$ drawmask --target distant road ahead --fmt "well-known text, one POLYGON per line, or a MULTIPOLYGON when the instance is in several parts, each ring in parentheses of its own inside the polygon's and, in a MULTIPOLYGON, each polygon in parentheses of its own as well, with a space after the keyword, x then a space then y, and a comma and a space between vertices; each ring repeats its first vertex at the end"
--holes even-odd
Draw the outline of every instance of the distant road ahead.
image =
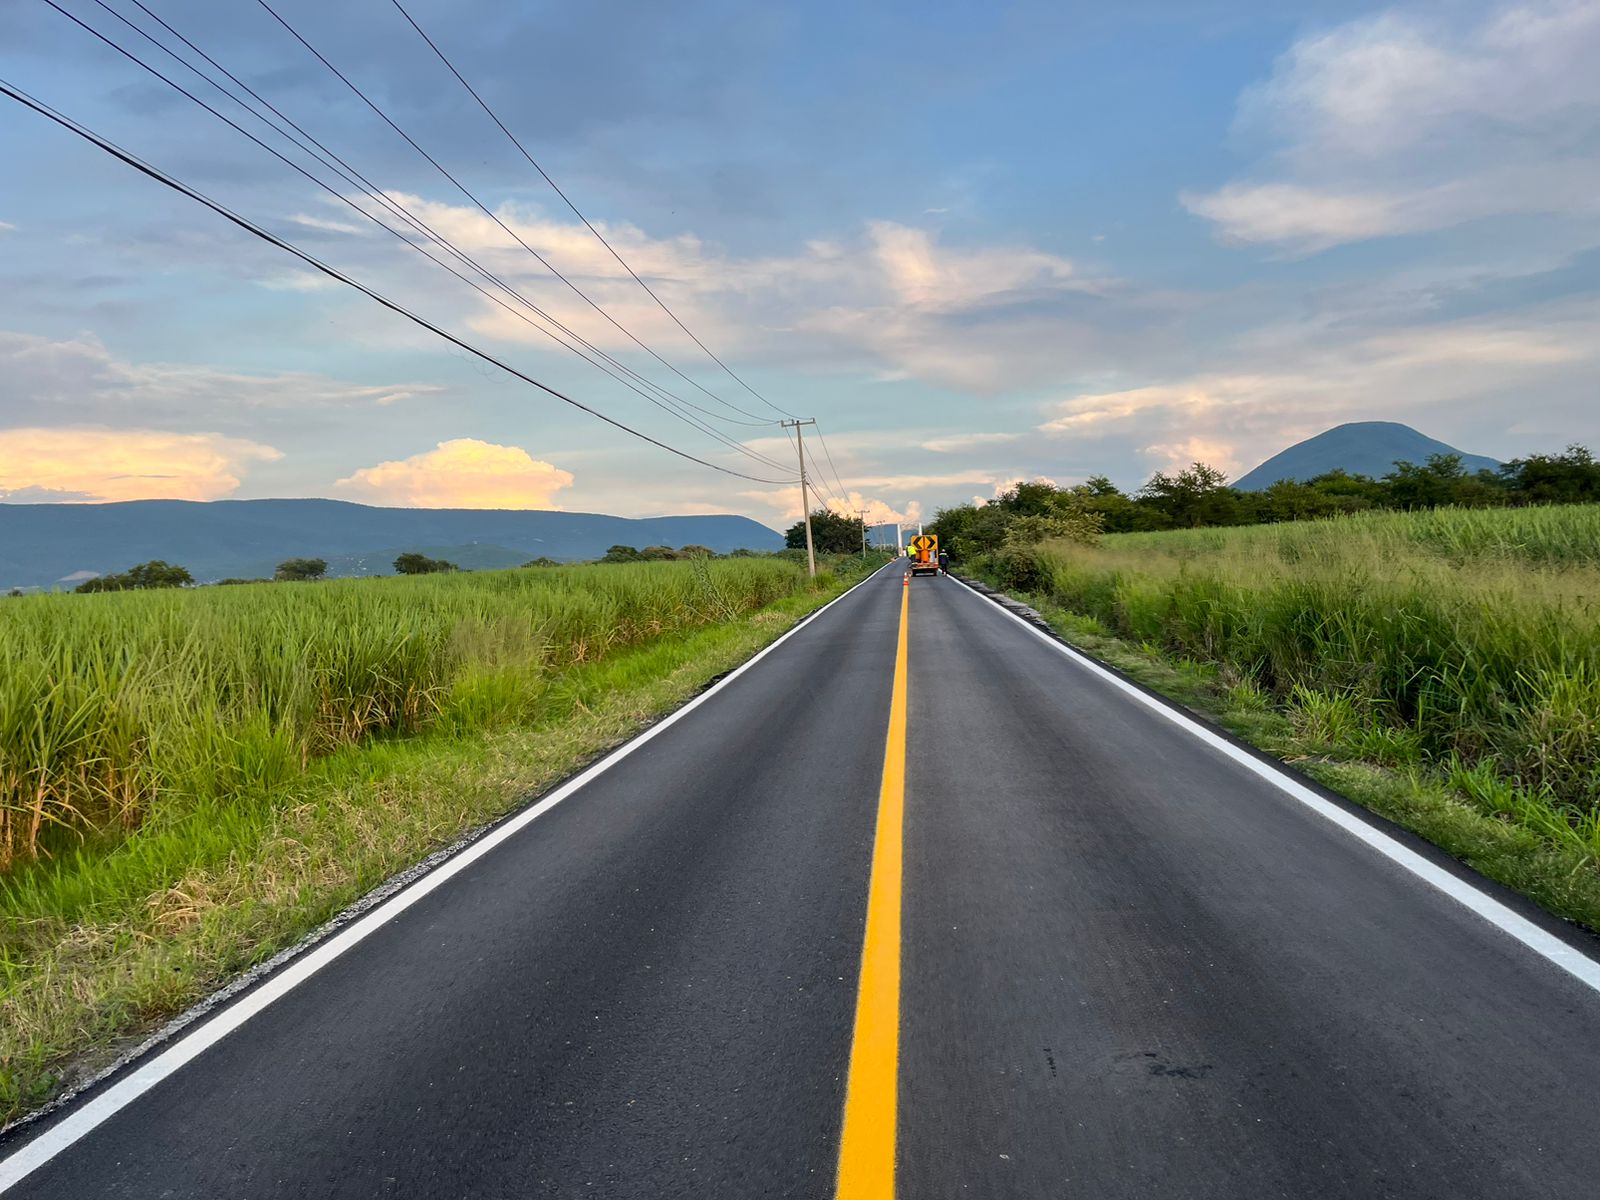
MULTIPOLYGON (((1580 1198, 1600 1195, 1600 993, 1231 757, 1054 648, 993 604, 948 578, 903 583, 894 565, 816 617, 734 680, 181 1067, 158 1055, 144 1068, 160 1080, 105 1116, 136 1087, 130 1072, 43 1128, 0 1145, 18 1197, 831 1197, 885 1197, 887 1170, 902 1198, 1580 1198)), ((1484 885, 1492 917, 1506 898, 1484 885)))

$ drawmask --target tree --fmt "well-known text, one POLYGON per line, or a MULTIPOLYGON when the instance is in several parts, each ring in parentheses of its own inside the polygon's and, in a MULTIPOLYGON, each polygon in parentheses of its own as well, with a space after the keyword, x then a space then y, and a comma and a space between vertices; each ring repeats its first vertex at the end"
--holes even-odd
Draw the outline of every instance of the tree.
POLYGON ((1139 528, 1143 515, 1134 500, 1122 492, 1105 475, 1096 475, 1069 490, 1085 511, 1099 515, 1103 532, 1127 532, 1139 528))
POLYGON ((1197 462, 1173 476, 1158 471, 1139 491, 1137 502, 1161 514, 1172 526, 1186 528, 1237 523, 1239 502, 1237 492, 1227 486, 1227 475, 1206 464, 1197 462))
POLYGON ((1102 508, 1114 501, 1126 508, 1133 504, 1102 476, 1065 490, 1043 479, 1021 482, 999 492, 992 502, 967 504, 940 510, 925 530, 939 537, 941 550, 947 550, 953 560, 964 560, 975 556, 993 554, 1005 548, 1027 547, 1049 539, 1068 539, 1092 545, 1106 524, 1102 508))
POLYGON ((1429 456, 1425 464, 1420 466, 1405 460, 1396 461, 1394 470, 1382 478, 1391 506, 1406 510, 1431 508, 1455 502, 1467 475, 1460 454, 1436 454, 1429 456))
POLYGON ((291 558, 278 564, 274 578, 280 581, 308 581, 320 579, 325 575, 328 565, 325 559, 317 558, 291 558))
POLYGON ((697 544, 689 544, 679 548, 677 552, 679 558, 695 558, 706 559, 716 557, 715 552, 708 547, 697 544))
POLYGON ((1071 493, 1063 491, 1047 480, 1036 479, 1031 481, 1020 481, 1011 487, 998 493, 992 504, 984 507, 995 507, 1017 516, 1052 516, 1072 507, 1071 493))
MULTIPOLYGON (((814 548, 817 554, 836 554, 859 553, 863 542, 864 524, 860 518, 840 515, 828 509, 817 509, 811 515, 814 548)), ((785 547, 804 550, 806 544, 805 523, 802 519, 785 532, 785 547)))
POLYGON ((160 560, 152 560, 132 567, 125 573, 99 576, 85 581, 74 590, 81 593, 88 593, 127 590, 141 590, 180 587, 192 585, 194 581, 189 571, 183 567, 160 560))
POLYGON ((1085 545, 1096 544, 1101 531, 1102 522, 1098 513, 1079 512, 1074 514, 1029 515, 1015 518, 1007 529, 1004 541, 1006 548, 1033 545, 1046 540, 1069 540, 1085 545))
POLYGON ((525 568, 532 568, 555 567, 562 565, 559 561, 547 556, 541 556, 521 565, 525 568))
POLYGON ((933 521, 925 525, 925 530, 939 538, 941 548, 948 550, 953 559, 962 560, 996 551, 1002 546, 1013 517, 1005 508, 992 503, 983 505, 969 504, 940 510, 933 521))
POLYGON ((640 552, 634 547, 619 544, 610 546, 599 561, 609 563, 640 561, 640 552))
POLYGON ((179 587, 192 585, 194 581, 189 571, 183 567, 160 560, 152 560, 132 567, 127 573, 128 587, 135 589, 146 589, 179 587))
POLYGON ((1536 454, 1510 461, 1500 466, 1500 477, 1515 504, 1600 503, 1600 464, 1586 447, 1572 443, 1562 454, 1548 455, 1536 454))
POLYGON ((13 598, 20 597, 24 594, 20 588, 12 587, 6 595, 13 598))
POLYGON ((449 572, 458 570, 455 564, 441 559, 431 559, 417 552, 408 552, 400 555, 394 560, 393 567, 398 574, 409 575, 449 572))
POLYGON ((671 561, 678 558, 678 553, 670 547, 662 545, 647 546, 638 552, 641 561, 671 561))

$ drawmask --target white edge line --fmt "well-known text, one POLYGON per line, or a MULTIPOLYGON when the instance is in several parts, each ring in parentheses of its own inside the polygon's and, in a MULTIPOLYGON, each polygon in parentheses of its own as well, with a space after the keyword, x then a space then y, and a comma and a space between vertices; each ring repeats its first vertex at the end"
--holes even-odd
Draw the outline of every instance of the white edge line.
POLYGON ((1324 798, 1277 767, 1262 761, 1206 726, 1135 686, 1078 650, 1053 637, 1011 610, 957 579, 963 589, 991 609, 1004 614, 1065 656, 1296 800, 1434 888, 1454 900, 1592 990, 1600 993, 1600 963, 1538 926, 1497 899, 1432 862, 1395 838, 1324 798))
POLYGON ((8 1190, 158 1084, 440 886, 699 707, 828 610, 883 572, 881 567, 803 619, 720 680, 528 808, 506 820, 311 951, 299 957, 235 1003, 132 1070, 129 1074, 0 1160, 0 1193, 8 1190))

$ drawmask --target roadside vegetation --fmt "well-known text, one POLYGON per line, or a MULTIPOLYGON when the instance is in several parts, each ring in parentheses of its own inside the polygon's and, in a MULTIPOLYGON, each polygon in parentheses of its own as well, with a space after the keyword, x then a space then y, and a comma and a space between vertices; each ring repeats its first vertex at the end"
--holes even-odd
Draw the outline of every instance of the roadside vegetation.
POLYGON ((1012 543, 967 562, 969 571, 1039 607, 1068 638, 1285 757, 1331 786, 1415 829, 1489 874, 1522 889, 1554 911, 1600 929, 1600 506, 1572 505, 1485 510, 1446 508, 1408 513, 1370 513, 1321 521, 1012 543))
POLYGON ((1499 471, 1466 472, 1459 455, 1437 455, 1420 465, 1401 461, 1381 479, 1335 471, 1304 481, 1284 480, 1260 491, 1242 491, 1228 485, 1225 474, 1202 462, 1174 473, 1158 472, 1132 494, 1124 493, 1102 475, 1065 489, 1042 480, 1013 487, 991 504, 971 504, 943 510, 929 528, 954 555, 965 558, 998 550, 1008 537, 1012 517, 1069 515, 1099 532, 1116 533, 1271 524, 1384 511, 1421 511, 1441 507, 1486 509, 1600 503, 1600 464, 1586 447, 1572 444, 1563 453, 1534 455, 1503 464, 1499 471))
POLYGON ((44 1101, 64 1078, 105 1061, 92 1052, 179 1010, 244 968, 269 956, 387 877, 549 784, 737 663, 881 560, 838 559, 813 583, 787 558, 748 558, 209 588, 140 590, 92 597, 45 595, 9 600, 0 637, 0 909, 0 1120, 44 1101))
MULTIPOLYGON (((865 542, 866 527, 863 519, 857 516, 846 516, 822 506, 811 513, 811 530, 814 549, 819 554, 847 554, 860 552, 865 542)), ((806 523, 803 518, 785 531, 785 546, 790 551, 804 551, 806 546, 806 523)))
POLYGON ((95 576, 80 583, 74 590, 79 593, 164 589, 190 586, 194 581, 187 568, 160 560, 152 560, 130 568, 125 572, 95 576))

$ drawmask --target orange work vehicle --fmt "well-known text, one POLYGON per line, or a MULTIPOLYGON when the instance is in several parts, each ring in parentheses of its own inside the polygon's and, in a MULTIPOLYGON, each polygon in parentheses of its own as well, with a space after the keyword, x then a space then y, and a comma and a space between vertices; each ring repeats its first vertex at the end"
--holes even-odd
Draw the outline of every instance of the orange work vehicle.
POLYGON ((919 534, 911 539, 908 549, 911 576, 941 574, 941 567, 937 535, 919 534))

